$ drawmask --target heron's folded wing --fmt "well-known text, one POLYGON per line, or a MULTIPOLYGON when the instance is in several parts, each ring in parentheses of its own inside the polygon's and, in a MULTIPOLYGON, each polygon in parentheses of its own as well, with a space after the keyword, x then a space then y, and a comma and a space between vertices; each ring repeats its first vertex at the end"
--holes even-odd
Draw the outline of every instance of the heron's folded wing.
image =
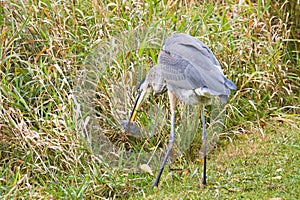
POLYGON ((180 66, 176 65, 161 65, 162 73, 163 77, 165 80, 167 84, 171 84, 174 87, 180 88, 188 90, 192 90, 198 88, 206 86, 201 77, 201 74, 196 70, 187 62, 184 63, 180 63, 182 64, 180 66))
POLYGON ((198 88, 207 88, 212 91, 214 91, 213 95, 217 94, 221 94, 228 95, 230 91, 224 86, 225 79, 224 75, 220 71, 218 68, 213 66, 213 64, 206 59, 201 53, 197 56, 203 57, 202 62, 197 64, 191 62, 185 58, 180 56, 185 52, 183 52, 179 55, 173 52, 168 52, 161 50, 159 57, 159 64, 161 64, 162 72, 164 79, 170 84, 176 87, 190 90, 198 88), (202 65, 207 65, 208 67, 203 68, 202 65), (213 67, 209 67, 212 65, 213 67))
MULTIPOLYGON (((201 60, 203 60, 203 58, 198 56, 200 54, 206 57, 206 60, 210 62, 214 65, 220 66, 219 62, 218 61, 215 57, 211 50, 202 42, 196 38, 186 34, 175 34, 171 36, 165 41, 165 42, 163 46, 163 50, 175 53, 180 55, 188 60, 193 61, 197 63, 201 60)), ((207 65, 203 65, 203 67, 210 67, 207 65)))

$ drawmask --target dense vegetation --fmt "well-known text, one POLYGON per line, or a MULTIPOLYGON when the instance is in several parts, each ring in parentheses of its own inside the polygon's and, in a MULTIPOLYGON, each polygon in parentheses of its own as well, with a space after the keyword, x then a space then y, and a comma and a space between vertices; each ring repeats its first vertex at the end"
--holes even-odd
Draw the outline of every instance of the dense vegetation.
MULTIPOLYGON (((300 119, 300 64, 299 60, 300 38, 300 6, 298 1, 205 1, 201 3, 194 1, 123 1, 119 0, 95 1, 7 1, 0 1, 0 199, 20 198, 73 199, 105 198, 192 199, 204 199, 219 198, 223 199, 242 198, 254 199, 267 198, 299 199, 300 173, 299 169, 300 119), (161 126, 161 137, 156 139, 148 146, 132 137, 124 136, 118 121, 127 116, 133 102, 137 84, 153 64, 157 63, 157 55, 163 40, 173 32, 188 33, 199 38, 210 47, 220 62, 227 77, 237 84, 238 90, 232 94, 226 106, 227 110, 222 137, 215 150, 209 156, 209 186, 205 188, 200 186, 201 174, 201 163, 197 158, 201 144, 195 139, 194 144, 183 157, 178 158, 164 173, 161 184, 157 190, 149 189, 155 177, 148 173, 133 173, 123 169, 113 167, 91 148, 90 138, 84 132, 82 128, 85 121, 79 121, 89 110, 78 106, 84 101, 96 112, 99 130, 112 142, 127 149, 139 150, 145 148, 150 151, 159 140, 166 144, 168 133, 167 114, 161 126), (82 84, 86 77, 95 74, 95 91, 90 96, 88 86, 82 84), (144 48, 136 44, 144 40, 146 46, 151 41, 153 46, 144 48), (94 102, 89 102, 83 97, 88 97, 94 102)), ((167 97, 151 97, 139 119, 141 126, 152 122, 147 115, 157 105, 164 105, 164 111, 168 112, 168 105, 164 103, 167 97)))

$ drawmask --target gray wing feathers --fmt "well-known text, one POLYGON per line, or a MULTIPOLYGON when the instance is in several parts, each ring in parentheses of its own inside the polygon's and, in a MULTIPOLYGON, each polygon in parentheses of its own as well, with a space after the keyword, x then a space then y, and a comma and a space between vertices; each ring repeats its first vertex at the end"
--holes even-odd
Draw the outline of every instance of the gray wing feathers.
POLYGON ((200 60, 203 58, 199 58, 199 53, 206 57, 211 62, 215 65, 220 65, 218 61, 215 57, 214 55, 208 47, 203 43, 199 40, 189 35, 185 34, 174 34, 166 40, 163 46, 163 50, 165 50, 171 52, 175 52, 180 55, 184 55, 190 59, 196 62, 202 61, 200 60))
POLYGON ((222 95, 228 95, 230 91, 225 85, 225 80, 227 80, 224 75, 219 63, 209 49, 201 42, 195 38, 185 34, 175 34, 167 39, 159 56, 159 63, 164 66, 162 71, 166 80, 169 84, 173 84, 174 86, 186 89, 193 89, 205 87, 209 89, 215 93, 222 95))
POLYGON ((180 68, 178 66, 170 65, 161 65, 162 71, 163 76, 167 83, 171 84, 176 87, 189 90, 204 86, 205 85, 201 80, 201 75, 191 67, 191 65, 187 63, 183 63, 186 65, 181 65, 180 68), (193 71, 195 72, 193 74, 192 70, 193 71))

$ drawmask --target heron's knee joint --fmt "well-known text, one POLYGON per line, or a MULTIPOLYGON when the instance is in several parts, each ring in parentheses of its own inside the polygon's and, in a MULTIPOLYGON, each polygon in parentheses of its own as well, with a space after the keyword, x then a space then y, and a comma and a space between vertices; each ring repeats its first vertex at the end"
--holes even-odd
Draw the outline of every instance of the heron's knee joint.
POLYGON ((171 136, 169 139, 169 143, 173 143, 175 140, 175 136, 171 136))

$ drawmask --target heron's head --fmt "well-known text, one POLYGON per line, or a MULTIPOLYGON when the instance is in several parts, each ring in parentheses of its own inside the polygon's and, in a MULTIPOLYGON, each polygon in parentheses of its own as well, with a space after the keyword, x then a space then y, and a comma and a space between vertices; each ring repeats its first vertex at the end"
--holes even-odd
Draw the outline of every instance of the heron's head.
POLYGON ((127 126, 123 126, 126 132, 130 132, 130 128, 132 126, 138 112, 143 102, 147 97, 152 90, 153 90, 155 94, 164 92, 165 86, 165 85, 162 78, 160 67, 159 65, 154 65, 156 66, 152 67, 146 77, 141 82, 138 87, 138 91, 135 103, 133 108, 131 112, 130 118, 128 122, 127 126), (127 128, 125 127, 129 127, 129 128, 127 128))

